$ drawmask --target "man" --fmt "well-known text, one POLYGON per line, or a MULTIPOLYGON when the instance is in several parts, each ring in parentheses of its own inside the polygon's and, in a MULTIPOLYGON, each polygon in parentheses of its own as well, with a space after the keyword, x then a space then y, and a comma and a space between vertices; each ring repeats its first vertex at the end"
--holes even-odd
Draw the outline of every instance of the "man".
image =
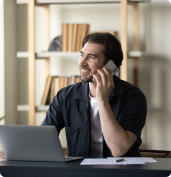
POLYGON ((83 47, 80 58, 79 63, 81 82, 61 89, 54 98, 50 106, 42 125, 55 125, 59 134, 60 130, 65 127, 66 130, 68 153, 73 156, 91 156, 95 157, 112 156, 117 157, 124 156, 131 157, 140 156, 139 147, 141 144, 141 131, 145 123, 147 108, 146 99, 144 95, 140 90, 140 89, 126 82, 121 80, 115 75, 112 77, 112 72, 104 67, 109 60, 113 60, 118 69, 121 64, 123 59, 123 55, 120 43, 114 36, 108 33, 95 33, 85 36, 82 43, 83 47))
POLYGON ((68 151, 69 155, 78 156, 94 156, 98 157, 105 156, 112 156, 116 157, 123 156, 140 156, 139 147, 141 143, 141 131, 145 123, 147 108, 146 99, 143 93, 136 87, 124 81, 122 81, 116 76, 112 77, 111 71, 106 69, 104 66, 109 60, 113 60, 117 67, 121 66, 123 55, 120 43, 114 36, 108 33, 93 33, 84 37, 82 45, 81 56, 79 62, 80 73, 82 82, 64 88, 58 92, 49 108, 45 119, 41 125, 55 125, 58 131, 65 127, 66 131, 68 151))

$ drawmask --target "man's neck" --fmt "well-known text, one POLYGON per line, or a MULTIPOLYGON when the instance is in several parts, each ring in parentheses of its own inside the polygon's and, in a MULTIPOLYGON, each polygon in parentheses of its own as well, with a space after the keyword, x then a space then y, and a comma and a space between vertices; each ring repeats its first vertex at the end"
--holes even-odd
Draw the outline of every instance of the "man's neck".
POLYGON ((93 82, 89 82, 89 88, 90 96, 92 97, 96 97, 96 84, 93 82))

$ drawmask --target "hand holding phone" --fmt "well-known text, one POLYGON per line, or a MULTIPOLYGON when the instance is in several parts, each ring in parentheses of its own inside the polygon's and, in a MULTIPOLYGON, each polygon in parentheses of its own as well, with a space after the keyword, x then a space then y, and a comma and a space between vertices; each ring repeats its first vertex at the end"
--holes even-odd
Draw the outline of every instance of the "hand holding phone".
MULTIPOLYGON (((108 60, 110 61, 105 65, 106 68, 111 70, 112 74, 112 76, 119 71, 119 70, 112 60, 108 60)), ((93 77, 93 81, 94 83, 94 79, 93 77)))
POLYGON ((118 72, 118 68, 117 67, 112 60, 108 60, 110 61, 105 65, 106 68, 111 70, 112 74, 112 76, 116 73, 118 72))

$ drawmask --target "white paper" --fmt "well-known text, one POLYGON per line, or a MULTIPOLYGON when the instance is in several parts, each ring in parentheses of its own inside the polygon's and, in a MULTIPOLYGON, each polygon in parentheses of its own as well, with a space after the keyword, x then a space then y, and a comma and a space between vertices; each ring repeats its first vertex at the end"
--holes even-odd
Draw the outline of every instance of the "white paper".
POLYGON ((85 159, 79 164, 82 165, 111 165, 111 163, 109 159, 103 158, 98 158, 94 159, 85 159))
POLYGON ((120 158, 110 157, 107 158, 111 161, 112 164, 118 165, 122 164, 122 162, 126 165, 129 164, 144 164, 146 163, 138 159, 134 158, 128 158, 124 157, 124 161, 121 162, 116 162, 117 159, 121 159, 120 158))
MULTIPOLYGON (((146 163, 153 163, 157 162, 157 161, 150 157, 134 157, 134 159, 136 159, 146 163)), ((131 158, 133 157, 126 157, 130 159, 131 158)))
MULTIPOLYGON (((125 162, 127 163, 125 164, 142 164, 149 163, 153 163, 158 162, 150 157, 123 157, 125 162)), ((111 162, 112 164, 116 164, 119 163, 115 161, 119 158, 112 157, 108 157, 108 158, 111 162)))
POLYGON ((0 161, 7 161, 7 159, 4 159, 0 158, 0 161))
POLYGON ((89 159, 85 159, 79 164, 82 165, 125 165, 136 164, 140 164, 153 163, 157 162, 157 161, 149 157, 121 157, 119 158, 111 157, 106 158, 108 159, 104 158, 89 159), (121 162, 116 162, 116 160, 121 159, 123 158, 125 160, 121 162))
POLYGON ((120 157, 120 158, 111 157, 111 159, 109 156, 108 158, 110 161, 112 165, 127 165, 127 160, 126 162, 125 158, 120 157), (118 162, 115 161, 120 159, 124 159, 124 161, 118 162))

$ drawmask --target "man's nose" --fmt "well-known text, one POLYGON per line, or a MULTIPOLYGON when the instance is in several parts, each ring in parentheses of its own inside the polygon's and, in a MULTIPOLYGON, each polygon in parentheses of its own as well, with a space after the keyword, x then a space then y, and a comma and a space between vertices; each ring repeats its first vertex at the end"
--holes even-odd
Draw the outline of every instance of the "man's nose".
POLYGON ((80 58, 78 63, 81 65, 86 64, 87 59, 86 55, 85 57, 82 57, 80 58))

